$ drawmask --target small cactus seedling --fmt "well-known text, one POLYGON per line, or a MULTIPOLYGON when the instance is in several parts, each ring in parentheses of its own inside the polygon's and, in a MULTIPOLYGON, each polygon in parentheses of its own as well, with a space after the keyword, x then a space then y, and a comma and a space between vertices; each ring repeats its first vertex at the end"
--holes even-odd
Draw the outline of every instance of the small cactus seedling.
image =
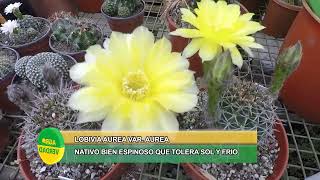
POLYGON ((114 17, 128 17, 134 15, 142 6, 142 4, 140 0, 108 0, 104 3, 103 7, 103 11, 108 15, 114 17))
POLYGON ((282 0, 285 2, 292 5, 298 6, 302 6, 302 0, 282 0))
POLYGON ((14 72, 14 65, 17 57, 16 56, 15 52, 9 49, 3 48, 1 49, 0 50, 0 80, 4 79, 7 75, 13 72, 14 72))

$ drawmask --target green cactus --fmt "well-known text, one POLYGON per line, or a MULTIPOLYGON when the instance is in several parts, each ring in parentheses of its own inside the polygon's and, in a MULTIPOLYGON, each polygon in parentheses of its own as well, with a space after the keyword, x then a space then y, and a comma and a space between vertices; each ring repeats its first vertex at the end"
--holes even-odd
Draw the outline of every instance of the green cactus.
POLYGON ((36 55, 30 58, 27 63, 25 70, 26 76, 32 84, 41 89, 46 89, 47 87, 47 83, 44 77, 44 73, 46 73, 47 72, 43 69, 49 66, 55 69, 64 79, 68 78, 69 67, 68 64, 64 58, 58 54, 49 52, 44 52, 36 55))
POLYGON ((20 77, 24 79, 26 79, 27 78, 25 70, 26 64, 27 66, 28 60, 33 56, 25 56, 21 58, 15 63, 15 73, 20 77))
POLYGON ((217 104, 222 93, 223 92, 227 82, 231 76, 233 71, 233 67, 231 59, 231 56, 229 51, 225 51, 225 52, 221 54, 211 61, 207 61, 203 63, 204 74, 205 78, 208 84, 208 94, 209 98, 208 109, 211 115, 215 117, 215 112, 216 110, 217 104))
POLYGON ((52 27, 53 31, 52 38, 53 40, 68 44, 69 45, 74 47, 74 49, 78 51, 85 50, 89 47, 93 45, 98 44, 99 42, 102 38, 102 33, 95 25, 76 20, 74 21, 67 19, 59 19, 54 23, 52 27))
POLYGON ((280 53, 278 57, 276 62, 277 62, 274 73, 271 85, 270 90, 274 95, 277 99, 277 97, 286 79, 296 70, 300 63, 302 56, 302 46, 300 42, 300 41, 293 46, 287 49, 280 53))
POLYGON ((134 15, 134 14, 142 5, 140 0, 108 0, 104 3, 103 8, 103 10, 107 15, 115 17, 128 17, 134 15))
POLYGON ((89 47, 98 43, 98 42, 101 38, 100 33, 94 26, 87 24, 78 24, 76 28, 70 33, 69 37, 68 37, 73 46, 78 50, 85 50, 89 48, 89 47))
POLYGON ((258 130, 258 144, 262 146, 266 142, 272 138, 273 132, 273 128, 277 120, 277 116, 275 111, 274 100, 272 94, 268 90, 268 89, 258 84, 250 82, 240 80, 234 77, 232 81, 225 90, 218 104, 215 123, 217 127, 222 128, 228 130, 258 130))

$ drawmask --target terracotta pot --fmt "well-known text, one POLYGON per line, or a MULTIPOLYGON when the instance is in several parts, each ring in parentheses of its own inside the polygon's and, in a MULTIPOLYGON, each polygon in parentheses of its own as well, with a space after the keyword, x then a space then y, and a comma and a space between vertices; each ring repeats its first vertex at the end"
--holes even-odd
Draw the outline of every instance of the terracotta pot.
MULTIPOLYGON (((184 49, 188 44, 190 40, 190 39, 185 38, 178 36, 173 36, 169 35, 169 40, 171 41, 172 47, 172 51, 175 52, 182 52, 184 49)), ((195 72, 195 77, 202 77, 203 75, 202 61, 201 60, 197 52, 196 54, 189 58, 188 59, 190 64, 189 69, 195 72)), ((168 15, 167 17, 166 15, 167 26, 170 32, 174 31, 178 28, 172 17, 168 15)), ((248 10, 241 4, 239 4, 241 8, 241 13, 243 14, 248 12, 248 10)))
POLYGON ((262 1, 258 0, 239 0, 239 1, 249 12, 258 13, 259 11, 259 5, 260 5, 262 1))
MULTIPOLYGON (((275 162, 273 174, 266 179, 269 180, 280 180, 283 174, 287 167, 289 155, 289 147, 286 132, 281 121, 278 121, 278 122, 275 127, 275 135, 278 141, 279 147, 280 145, 280 150, 278 153, 278 157, 275 162)), ((186 164, 182 164, 183 169, 184 169, 188 176, 189 176, 194 180, 210 180, 200 172, 200 168, 198 166, 188 163, 184 163, 186 164)))
POLYGON ((143 7, 141 11, 138 13, 132 16, 124 18, 118 17, 112 17, 108 15, 104 12, 102 7, 104 6, 103 4, 101 7, 101 13, 107 18, 107 22, 109 25, 112 31, 114 31, 126 33, 130 33, 137 27, 142 25, 144 20, 144 16, 145 2, 141 0, 142 4, 143 2, 143 7))
MULTIPOLYGON (((32 172, 31 171, 30 167, 30 163, 26 156, 24 149, 22 147, 22 136, 20 136, 17 150, 17 158, 20 163, 19 164, 20 172, 24 179, 29 180, 36 180, 36 178, 32 172)), ((109 172, 99 179, 104 180, 117 180, 125 173, 129 166, 128 164, 124 164, 118 163, 119 164, 115 164, 109 172)))
POLYGON ((269 4, 268 4, 265 16, 262 22, 262 24, 266 27, 263 31, 265 34, 279 38, 281 38, 285 37, 290 27, 298 13, 302 8, 302 7, 291 5, 287 3, 286 3, 282 0, 269 0, 269 4))
POLYGON ((319 78, 320 74, 319 68, 320 64, 318 51, 320 48, 320 18, 315 15, 312 11, 307 3, 303 0, 303 9, 299 13, 295 20, 286 37, 284 41, 280 51, 293 45, 299 40, 301 41, 303 49, 303 54, 302 59, 300 65, 296 71, 287 79, 281 92, 280 97, 284 103, 291 110, 295 112, 303 117, 308 121, 316 123, 320 123, 320 110, 319 112, 320 97, 319 93, 320 89, 320 82, 319 78))
MULTIPOLYGON (((0 80, 0 109, 1 109, 7 112, 14 113, 12 112, 16 112, 20 109, 15 105, 8 99, 6 91, 7 91, 7 86, 10 85, 15 73, 13 72, 9 74, 4 78, 5 79, 0 80)), ((14 52, 16 53, 16 61, 18 60, 20 56, 19 56, 18 52, 11 48, 6 47, 2 47, 2 48, 9 49, 14 52)))
MULTIPOLYGON (((66 12, 70 12, 74 14, 77 14, 77 11, 75 5, 69 0, 28 0, 28 1, 32 8, 36 16, 44 17, 45 18, 49 17, 55 13, 56 12, 64 11, 66 12)), ((93 0, 89 0, 91 1, 93 0)))
MULTIPOLYGON (((49 37, 51 33, 50 22, 46 19, 40 17, 36 17, 34 18, 40 19, 46 23, 48 27, 47 32, 46 30, 45 35, 35 41, 20 45, 13 46, 9 46, 12 48, 19 52, 19 53, 21 57, 25 56, 34 55, 41 52, 48 51, 50 50, 49 45, 49 37)), ((8 46, 7 45, 0 43, 0 45, 4 46, 8 46)))
POLYGON ((72 0, 76 6, 77 6, 79 11, 90 13, 99 13, 100 11, 100 9, 104 1, 105 0, 72 0))

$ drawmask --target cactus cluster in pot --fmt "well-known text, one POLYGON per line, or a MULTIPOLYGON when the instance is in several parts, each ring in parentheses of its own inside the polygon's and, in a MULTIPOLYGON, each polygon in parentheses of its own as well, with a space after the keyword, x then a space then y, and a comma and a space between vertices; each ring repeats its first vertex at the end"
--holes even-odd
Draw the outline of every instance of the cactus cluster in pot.
POLYGON ((143 6, 142 1, 140 0, 108 0, 103 4, 102 8, 103 12, 112 17, 128 17, 133 15, 139 12, 143 6))
MULTIPOLYGON (((84 125, 80 125, 76 123, 77 121, 78 112, 72 109, 68 105, 69 96, 76 90, 70 82, 63 81, 58 85, 53 87, 46 92, 40 92, 32 90, 29 86, 22 84, 14 84, 9 86, 8 91, 12 101, 20 107, 25 113, 25 115, 21 117, 23 119, 22 128, 23 132, 20 141, 22 149, 17 149, 25 151, 26 157, 30 164, 30 169, 26 169, 37 179, 50 179, 55 178, 64 179, 68 178, 75 179, 98 179, 108 172, 112 164, 108 163, 102 164, 62 164, 58 163, 53 166, 43 163, 38 153, 37 140, 39 132, 44 128, 53 127, 63 130, 97 129, 102 125, 99 123, 88 123, 84 125)), ((52 76, 49 72, 47 76, 52 76)), ((56 78, 54 74, 51 78, 56 78)))
POLYGON ((7 14, 12 13, 16 16, 17 20, 8 20, 4 22, 0 28, 1 31, 0 36, 0 42, 2 45, 11 46, 17 46, 26 44, 34 41, 39 39, 45 35, 48 31, 50 29, 49 24, 45 19, 31 16, 29 15, 24 15, 20 12, 19 8, 21 5, 21 3, 15 3, 8 5, 5 9, 5 13, 7 14))
POLYGON ((64 18, 62 19, 58 19, 53 23, 52 28, 53 32, 50 39, 51 47, 55 50, 62 52, 67 52, 72 53, 86 50, 89 47, 96 44, 101 44, 103 37, 102 30, 93 24, 85 22, 75 18, 64 18))
POLYGON ((74 59, 68 59, 68 57, 64 57, 56 53, 48 52, 44 52, 33 56, 25 56, 19 59, 15 64, 14 68, 16 73, 21 79, 26 80, 33 84, 33 85, 41 90, 46 89, 51 82, 52 85, 55 78, 56 80, 58 75, 64 79, 68 79, 69 77, 68 73, 73 60, 74 59), (52 78, 47 76, 48 72, 54 72, 51 74, 56 74, 56 76, 52 78))

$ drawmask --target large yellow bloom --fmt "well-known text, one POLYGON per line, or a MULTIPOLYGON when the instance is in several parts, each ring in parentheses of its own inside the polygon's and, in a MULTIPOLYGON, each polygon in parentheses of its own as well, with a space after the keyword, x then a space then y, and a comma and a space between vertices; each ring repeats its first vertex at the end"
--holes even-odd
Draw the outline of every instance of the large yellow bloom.
POLYGON ((258 23, 251 20, 253 13, 247 13, 240 16, 240 6, 236 4, 228 4, 224 1, 215 2, 214 0, 202 0, 198 4, 197 2, 198 8, 194 9, 195 13, 194 15, 189 9, 181 8, 182 16, 182 20, 192 25, 195 29, 180 28, 170 34, 187 38, 192 38, 192 40, 184 50, 182 54, 186 57, 190 57, 196 53, 200 48, 199 55, 203 61, 207 61, 211 60, 219 53, 223 50, 230 50, 233 63, 239 67, 241 67, 243 63, 242 57, 237 47, 238 45, 247 52, 251 57, 252 55, 250 48, 264 48, 259 44, 255 43, 255 39, 249 35, 265 28, 258 23))
POLYGON ((113 32, 108 42, 104 45, 106 49, 103 49, 98 45, 90 47, 87 51, 85 62, 76 64, 70 71, 71 78, 76 82, 85 86, 72 95, 69 101, 69 105, 74 109, 79 111, 78 123, 90 122, 104 120, 102 127, 103 130, 178 130, 178 124, 175 113, 182 113, 190 110, 196 105, 198 89, 195 82, 193 72, 188 70, 189 65, 188 61, 179 54, 171 52, 171 43, 165 38, 154 42, 154 36, 147 28, 140 26, 131 34, 124 34, 117 32, 113 32))

